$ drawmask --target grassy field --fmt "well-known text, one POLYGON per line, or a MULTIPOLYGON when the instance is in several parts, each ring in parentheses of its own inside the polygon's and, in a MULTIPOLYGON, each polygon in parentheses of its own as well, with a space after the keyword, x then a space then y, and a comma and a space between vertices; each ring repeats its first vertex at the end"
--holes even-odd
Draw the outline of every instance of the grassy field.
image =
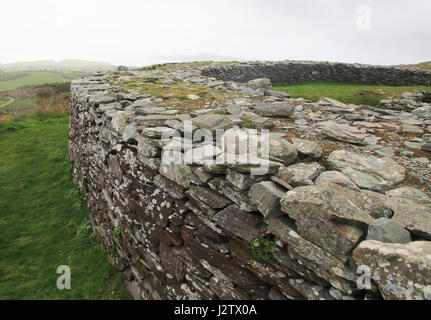
POLYGON ((7 98, 1 97, 0 98, 0 107, 5 103, 9 101, 7 98))
MULTIPOLYGON (((17 112, 17 113, 31 109, 34 107, 34 103, 33 99, 18 99, 9 105, 5 107, 0 110, 2 112, 17 112)), ((0 104, 1 106, 1 102, 0 104)))
POLYGON ((66 114, 36 113, 29 115, 24 115, 5 121, 0 121, 0 284, 0 299, 131 299, 123 287, 122 276, 108 262, 106 253, 93 235, 87 219, 88 211, 71 179, 68 157, 68 129, 69 119, 66 114), (71 290, 60 290, 56 288, 57 275, 56 270, 59 265, 68 265, 71 269, 71 290))
POLYGON ((379 106, 380 100, 392 97, 395 97, 404 92, 418 90, 431 90, 431 87, 402 87, 386 86, 370 85, 352 84, 323 82, 308 82, 299 84, 278 83, 274 84, 274 89, 280 91, 286 92, 292 95, 293 98, 303 97, 316 102, 322 97, 327 97, 335 99, 348 104, 379 106))
POLYGON ((37 85, 49 83, 64 82, 70 82, 70 79, 65 78, 61 73, 47 72, 30 72, 25 76, 21 77, 17 79, 6 81, 0 81, 0 92, 5 91, 14 90, 20 87, 30 85, 37 85))

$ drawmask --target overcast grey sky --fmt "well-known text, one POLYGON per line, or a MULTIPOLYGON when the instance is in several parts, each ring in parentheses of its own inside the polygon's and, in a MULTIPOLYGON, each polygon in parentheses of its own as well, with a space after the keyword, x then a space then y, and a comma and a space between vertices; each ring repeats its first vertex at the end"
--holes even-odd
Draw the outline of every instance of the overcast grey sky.
POLYGON ((427 0, 223 0, 115 0, 96 1, 92 0, 16 0, 2 1, 0 13, 0 63, 34 60, 84 59, 109 62, 113 64, 141 65, 155 62, 154 57, 207 53, 243 59, 264 60, 276 60, 293 59, 388 64, 414 63, 431 60, 431 1, 427 0), (363 19, 365 12, 357 13, 357 7, 363 5, 370 6, 370 29, 358 29, 358 19, 363 19))

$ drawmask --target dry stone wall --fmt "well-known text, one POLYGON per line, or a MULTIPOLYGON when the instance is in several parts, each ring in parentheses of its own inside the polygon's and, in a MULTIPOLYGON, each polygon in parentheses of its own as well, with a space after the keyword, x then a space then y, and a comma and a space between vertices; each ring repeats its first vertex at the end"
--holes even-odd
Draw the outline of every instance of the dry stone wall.
POLYGON ((226 81, 246 82, 258 78, 268 78, 273 82, 288 82, 292 83, 312 81, 334 81, 352 83, 404 86, 416 85, 419 86, 431 86, 431 71, 415 69, 408 69, 367 65, 324 62, 292 61, 283 61, 281 62, 247 62, 232 64, 218 64, 211 66, 202 71, 204 75, 226 81))
MULTIPOLYGON (((277 126, 283 121, 292 122, 299 111, 316 106, 304 102, 293 104, 288 95, 272 91, 270 81, 263 79, 244 84, 207 77, 200 66, 181 65, 158 70, 113 74, 99 74, 72 82, 69 151, 73 175, 87 199, 93 229, 108 250, 111 262, 125 275, 129 291, 137 299, 431 299, 431 199, 421 191, 412 187, 399 188, 406 177, 406 169, 393 159, 355 153, 354 146, 360 145, 367 136, 338 127, 338 122, 326 123, 324 132, 352 146, 339 145, 338 150, 328 153, 319 142, 298 136, 287 139, 277 126), (178 96, 168 90, 181 90, 184 86, 194 90, 207 90, 213 99, 206 100, 197 94, 178 96), (147 92, 161 88, 163 93, 147 92), (249 151, 256 145, 257 153, 249 151)), ((242 80, 253 76, 246 74, 242 80)))

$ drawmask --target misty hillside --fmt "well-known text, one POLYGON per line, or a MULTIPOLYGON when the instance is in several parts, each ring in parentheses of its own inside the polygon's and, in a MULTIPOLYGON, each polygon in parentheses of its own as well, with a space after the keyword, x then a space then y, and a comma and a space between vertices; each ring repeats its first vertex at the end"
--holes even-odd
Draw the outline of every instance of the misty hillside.
POLYGON ((62 72, 69 71, 86 72, 107 71, 115 69, 115 67, 108 63, 104 62, 89 61, 77 60, 65 60, 57 62, 53 60, 45 60, 41 61, 34 61, 22 62, 3 64, 0 63, 0 70, 5 72, 20 71, 57 71, 62 72))

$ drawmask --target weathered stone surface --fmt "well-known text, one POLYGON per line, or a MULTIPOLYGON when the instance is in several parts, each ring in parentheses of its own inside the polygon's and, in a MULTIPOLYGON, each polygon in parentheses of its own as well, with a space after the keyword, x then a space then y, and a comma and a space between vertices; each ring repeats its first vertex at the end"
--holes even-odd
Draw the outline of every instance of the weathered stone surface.
POLYGON ((123 135, 123 131, 126 126, 128 117, 128 113, 123 111, 117 111, 113 116, 112 120, 111 120, 114 130, 118 132, 121 137, 123 135))
POLYGON ((222 137, 222 149, 225 153, 224 157, 230 164, 234 160, 240 162, 247 163, 253 161, 259 162, 259 158, 283 163, 287 165, 293 163, 297 156, 296 148, 290 143, 278 134, 272 133, 259 136, 256 130, 247 130, 234 128, 225 132, 222 137))
POLYGON ((185 193, 187 194, 193 198, 201 201, 206 204, 212 208, 217 209, 222 209, 231 204, 229 200, 222 196, 218 193, 210 189, 204 187, 196 186, 191 186, 187 192, 185 193))
POLYGON ((268 231, 273 234, 284 243, 286 243, 291 257, 300 261, 302 266, 308 268, 314 272, 320 277, 330 282, 332 286, 340 290, 349 294, 356 290, 354 282, 358 277, 343 264, 348 258, 339 259, 330 253, 311 242, 305 239, 295 231, 291 223, 283 216, 278 218, 270 219, 268 223, 268 231))
POLYGON ((257 78, 259 79, 254 79, 249 81, 247 84, 250 87, 255 90, 261 89, 266 90, 272 90, 272 84, 270 79, 266 78, 257 78))
POLYGON ((221 211, 214 216, 214 221, 223 229, 234 235, 234 236, 242 239, 248 242, 259 237, 263 234, 264 230, 264 226, 262 222, 262 218, 254 215, 249 214, 243 211, 236 205, 232 205, 221 211))
POLYGON ((154 185, 163 190, 169 193, 170 196, 176 199, 181 199, 185 197, 185 189, 171 180, 166 178, 165 177, 161 175, 157 175, 154 179, 154 185))
POLYGON ((386 195, 393 197, 405 198, 407 199, 414 200, 422 202, 430 202, 431 204, 431 198, 426 195, 425 193, 418 189, 411 187, 403 187, 395 189, 386 192, 386 195))
POLYGON ((406 244, 400 244, 384 243, 376 241, 364 241, 353 251, 353 256, 354 260, 357 265, 364 265, 370 267, 372 279, 378 284, 381 293, 385 299, 394 300, 431 300, 431 242, 413 242, 406 244))
POLYGON ((231 117, 217 114, 205 114, 192 119, 193 125, 195 125, 200 128, 205 129, 207 129, 214 133, 219 129, 220 130, 226 130, 231 128, 235 125, 231 117))
POLYGON ((138 126, 142 126, 142 128, 153 127, 162 127, 167 120, 171 120, 175 117, 171 115, 159 115, 155 115, 137 116, 136 119, 138 126))
POLYGON ((314 284, 303 279, 290 279, 289 284, 295 288, 298 292, 308 300, 334 300, 329 294, 327 289, 326 289, 319 285, 314 284))
POLYGON ((412 114, 418 117, 426 119, 431 119, 431 105, 427 105, 429 106, 424 106, 416 109, 412 111, 412 114))
POLYGON ((391 208, 383 198, 381 194, 369 191, 360 191, 354 190, 350 188, 346 188, 336 184, 326 181, 328 182, 316 182, 316 184, 325 187, 329 187, 347 199, 371 217, 376 219, 384 217, 388 218, 392 217, 393 213, 391 208))
POLYGON ((259 115, 264 117, 268 117, 275 118, 273 117, 287 118, 292 116, 295 110, 294 106, 286 103, 282 103, 276 102, 278 103, 263 103, 259 104, 254 107, 254 112, 259 115))
POLYGON ((314 181, 324 169, 319 163, 296 163, 298 164, 291 165, 287 167, 280 167, 279 171, 277 172, 276 177, 284 181, 293 187, 303 186, 308 185, 312 185, 314 181))
POLYGON ((174 159, 167 153, 162 154, 162 159, 160 169, 160 174, 161 174, 171 180, 184 187, 184 188, 188 188, 192 182, 199 184, 200 182, 198 177, 194 174, 189 166, 180 161, 174 159))
POLYGON ((153 140, 143 136, 137 136, 134 138, 138 141, 138 145, 137 150, 138 156, 143 156, 141 157, 149 158, 160 157, 161 153, 161 150, 153 140))
POLYGON ((286 192, 283 189, 273 182, 269 181, 265 181, 256 184, 251 188, 248 194, 250 198, 260 212, 266 217, 276 217, 282 215, 280 207, 280 200, 286 192))
POLYGON ((170 137, 179 136, 179 132, 177 130, 167 127, 152 127, 150 128, 142 128, 141 131, 142 135, 146 136, 150 138, 160 139, 160 138, 164 137, 165 139, 170 137))
POLYGON ((355 184, 361 188, 377 191, 385 191, 392 188, 403 181, 405 178, 405 168, 401 166, 391 159, 387 158, 379 158, 372 156, 363 156, 355 153, 342 150, 332 152, 327 161, 329 165, 332 169, 340 171, 349 177, 355 184))
POLYGON ((323 150, 320 146, 320 145, 315 142, 295 138, 291 140, 293 144, 301 155, 308 156, 313 158, 318 159, 320 158, 323 152, 323 150))
POLYGON ((422 139, 423 139, 422 148, 423 151, 431 152, 431 134, 428 134, 424 135, 422 139))
POLYGON ((99 104, 107 104, 115 101, 115 97, 113 93, 103 92, 101 93, 100 93, 90 97, 89 100, 90 103, 99 104))
POLYGON ((360 190, 347 176, 340 172, 336 171, 325 171, 317 178, 316 183, 321 183, 322 185, 326 182, 330 182, 344 187, 347 187, 353 190, 360 191, 360 190))
POLYGON ((387 197, 385 203, 391 208, 394 213, 392 219, 402 225, 411 232, 417 235, 426 239, 431 240, 431 206, 423 204, 421 204, 416 201, 410 200, 405 198, 387 197))
POLYGON ((402 243, 400 244, 411 242, 411 238, 410 234, 402 225, 395 221, 387 218, 380 218, 375 220, 370 224, 368 229, 367 240, 374 240, 387 243, 402 243))
POLYGON ((281 201, 281 207, 282 211, 288 214, 290 218, 294 219, 299 232, 302 236, 324 248, 337 257, 342 257, 353 249, 362 237, 367 224, 373 220, 372 218, 346 198, 335 191, 331 188, 322 186, 307 186, 297 188, 285 194, 281 201))
POLYGON ((239 189, 245 191, 249 190, 254 184, 267 180, 268 180, 266 176, 253 176, 248 174, 244 174, 236 171, 235 170, 227 169, 227 171, 226 180, 239 189))
POLYGON ((124 141, 128 142, 129 140, 134 138, 137 134, 137 127, 136 123, 131 123, 126 126, 125 127, 123 131, 123 141, 124 141))
POLYGON ((330 106, 343 109, 348 107, 347 106, 347 105, 341 102, 331 98, 325 97, 323 97, 319 99, 318 104, 322 106, 330 106))
POLYGON ((288 165, 296 161, 297 155, 297 151, 294 145, 290 143, 285 139, 281 137, 277 134, 270 134, 268 139, 264 139, 262 142, 261 153, 262 151, 262 157, 265 158, 269 155, 269 159, 275 161, 281 162, 285 165, 288 165))
POLYGON ((331 138, 337 140, 354 144, 365 144, 364 139, 368 137, 370 134, 365 134, 361 132, 358 128, 345 124, 338 123, 334 121, 328 121, 324 122, 320 122, 317 126, 321 129, 322 133, 331 138))
POLYGON ((240 190, 235 188, 232 184, 226 181, 225 179, 219 177, 207 182, 210 188, 224 196, 239 206, 241 210, 248 212, 252 212, 256 211, 256 207, 248 197, 246 193, 244 193, 240 190))
POLYGON ((258 129, 270 129, 274 127, 275 125, 272 119, 271 118, 263 117, 256 117, 251 120, 254 125, 255 128, 258 129))

